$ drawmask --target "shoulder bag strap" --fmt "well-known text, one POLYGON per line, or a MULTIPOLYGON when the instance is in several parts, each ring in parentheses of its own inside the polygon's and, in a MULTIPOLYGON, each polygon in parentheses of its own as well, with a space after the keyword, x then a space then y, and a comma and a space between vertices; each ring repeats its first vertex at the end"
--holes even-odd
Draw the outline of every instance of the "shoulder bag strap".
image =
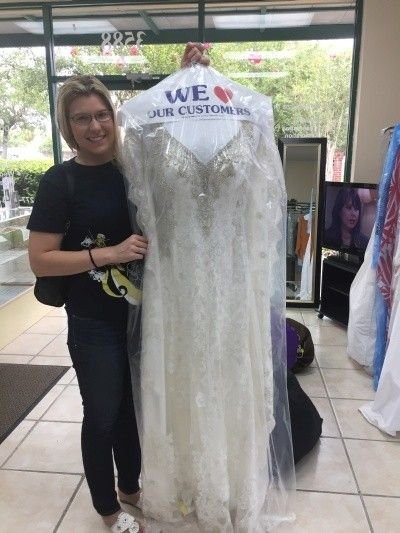
MULTIPOLYGON (((68 206, 69 212, 68 217, 71 218, 71 208, 75 185, 75 178, 72 172, 71 167, 71 161, 66 161, 62 163, 66 177, 67 181, 67 188, 68 206)), ((65 234, 68 230, 70 225, 70 220, 68 220, 66 224, 65 234)))
POLYGON ((73 195, 74 191, 75 181, 74 176, 71 170, 71 165, 70 161, 66 161, 62 163, 64 168, 64 170, 67 180, 67 185, 68 201, 71 202, 73 195))

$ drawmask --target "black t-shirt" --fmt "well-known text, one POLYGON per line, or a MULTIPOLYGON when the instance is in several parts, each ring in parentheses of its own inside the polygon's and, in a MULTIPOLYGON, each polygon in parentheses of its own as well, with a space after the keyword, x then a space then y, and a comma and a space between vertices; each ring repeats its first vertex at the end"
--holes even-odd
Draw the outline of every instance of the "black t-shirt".
MULTIPOLYGON (((66 236, 63 241, 63 249, 74 251, 91 248, 116 245, 132 234, 123 176, 112 162, 96 166, 83 166, 71 160, 69 168, 74 178, 72 201, 69 201, 66 173, 63 165, 55 165, 48 170, 41 180, 28 225, 29 230, 53 233, 64 233, 68 220, 70 223, 66 236)), ((78 316, 125 323, 127 318, 127 313, 129 294, 129 282, 127 278, 127 264, 123 265, 111 265, 70 276, 66 306, 68 312, 78 316)))
POLYGON ((346 246, 343 244, 341 236, 340 229, 336 229, 333 227, 329 227, 331 228, 325 229, 324 236, 324 243, 327 247, 331 247, 338 250, 343 249, 355 249, 365 251, 368 244, 369 238, 361 233, 356 234, 352 236, 350 244, 346 246))

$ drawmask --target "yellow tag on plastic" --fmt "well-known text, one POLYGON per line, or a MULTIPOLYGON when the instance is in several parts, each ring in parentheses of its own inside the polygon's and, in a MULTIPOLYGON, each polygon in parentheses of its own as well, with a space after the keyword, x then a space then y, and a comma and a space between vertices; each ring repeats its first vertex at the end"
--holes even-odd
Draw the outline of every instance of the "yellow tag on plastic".
POLYGON ((181 514, 184 516, 188 515, 190 511, 189 510, 188 506, 183 501, 179 501, 181 502, 178 502, 178 508, 181 514))

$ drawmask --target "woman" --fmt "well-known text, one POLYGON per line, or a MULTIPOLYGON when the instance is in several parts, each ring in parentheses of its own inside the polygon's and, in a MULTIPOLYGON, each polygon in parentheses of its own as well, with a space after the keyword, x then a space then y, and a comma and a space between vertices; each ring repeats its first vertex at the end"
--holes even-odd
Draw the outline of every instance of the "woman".
POLYGON ((361 221, 361 200, 356 190, 349 187, 344 187, 339 192, 336 198, 332 212, 332 219, 331 226, 325 232, 325 244, 331 246, 336 249, 346 249, 355 248, 365 250, 368 242, 368 238, 362 234, 360 229, 361 221))
MULTIPOLYGON (((65 82, 59 92, 57 104, 57 118, 60 131, 69 146, 77 155, 68 164, 67 168, 57 164, 48 170, 41 181, 28 226, 30 230, 29 255, 32 271, 38 276, 70 275, 66 306, 68 321, 68 346, 77 377, 82 398, 84 411, 81 442, 84 468, 94 507, 112 531, 138 532, 140 528, 133 516, 122 511, 115 491, 113 457, 117 468, 119 500, 136 505, 140 492, 138 480, 141 466, 141 455, 134 412, 126 343, 126 330, 128 303, 137 304, 141 293, 128 281, 128 269, 132 267, 132 262, 143 260, 147 251, 147 241, 142 235, 132 234, 123 179, 117 164, 118 146, 118 134, 115 113, 109 92, 101 82, 92 76, 74 76, 65 82), (73 197, 69 199, 66 171, 74 177, 73 197)), ((195 62, 209 63, 203 55, 204 45, 188 42, 182 60, 182 66, 195 62)))

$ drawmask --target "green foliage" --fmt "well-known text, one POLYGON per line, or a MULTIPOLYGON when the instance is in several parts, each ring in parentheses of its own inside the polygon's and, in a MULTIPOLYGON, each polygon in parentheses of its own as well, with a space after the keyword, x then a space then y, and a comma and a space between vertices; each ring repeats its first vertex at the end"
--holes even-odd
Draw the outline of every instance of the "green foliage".
POLYGON ((286 121, 281 122, 283 129, 288 128, 292 125, 300 125, 305 129, 307 136, 322 137, 327 137, 331 145, 341 149, 345 149, 346 143, 350 89, 351 51, 334 54, 316 44, 308 44, 298 49, 297 53, 288 66, 287 90, 283 98, 285 107, 290 108, 286 121))
POLYGON ((234 79, 239 76, 236 81, 262 94, 271 96, 274 110, 276 136, 309 137, 327 137, 330 145, 340 149, 345 149, 346 145, 350 88, 352 50, 334 53, 317 42, 249 42, 247 43, 227 43, 214 45, 211 52, 212 66, 227 76, 234 79), (264 52, 271 53, 259 62, 251 61, 251 50, 256 58, 264 52), (249 60, 242 59, 245 51, 249 56, 249 60), (281 73, 282 77, 274 77, 274 73, 281 73), (278 57, 274 58, 272 52, 278 52, 278 57), (279 58, 279 52, 284 54, 279 58))
POLYGON ((46 136, 41 143, 39 148, 41 153, 48 157, 52 156, 53 152, 53 141, 51 136, 46 136))
MULTIPOLYGON (((351 50, 334 53, 317 41, 295 42, 281 42, 270 42, 215 43, 212 47, 210 53, 212 67, 229 77, 255 91, 272 97, 275 119, 275 136, 310 137, 327 137, 331 146, 345 150, 346 145, 349 101, 350 96, 351 50), (261 60, 257 61, 257 56, 263 56, 261 60)), ((81 73, 100 74, 146 73, 169 74, 179 68, 184 46, 180 44, 167 45, 143 45, 134 57, 146 59, 144 63, 123 64, 123 57, 130 57, 131 48, 122 46, 112 49, 110 54, 122 60, 119 64, 101 63, 103 53, 100 46, 76 47, 72 56, 60 58, 57 69, 64 69, 63 74, 81 73)), ((116 94, 117 106, 134 95, 134 91, 120 91, 116 94)))
MULTIPOLYGON (((263 42, 217 43, 213 45, 210 54, 212 67, 241 84, 262 94, 272 97, 274 111, 276 136, 309 137, 327 137, 331 148, 345 149, 346 145, 350 91, 350 80, 352 51, 335 52, 317 41, 289 42, 263 42), (256 54, 263 57, 259 62, 256 54)), ((23 134, 24 129, 34 131, 38 135, 44 117, 48 115, 48 100, 45 61, 38 53, 27 49, 0 51, 0 132, 2 131, 3 155, 6 159, 7 144, 29 139, 28 133, 23 134)), ((70 50, 66 47, 56 48, 57 75, 71 75, 75 73, 102 75, 118 75, 130 73, 170 74, 178 69, 184 48, 182 44, 144 45, 140 48, 121 46, 110 50, 110 55, 118 60, 114 63, 102 61, 108 57, 99 46, 79 46, 70 50), (125 58, 132 58, 138 62, 130 63, 125 58)), ((116 105, 135 95, 136 91, 116 91, 113 95, 116 105)), ((51 147, 47 139, 42 145, 46 149, 51 147)))
POLYGON ((3 147, 3 157, 7 159, 7 153, 10 131, 15 128, 26 128, 30 129, 40 126, 48 112, 47 83, 46 76, 45 59, 30 49, 19 49, 15 50, 0 50, 0 92, 1 96, 0 115, 0 122, 1 140, 3 147))
MULTIPOLYGON (((170 74, 179 69, 184 47, 180 44, 167 44, 163 45, 144 45, 140 50, 135 47, 120 46, 113 49, 110 56, 104 55, 100 46, 83 46, 75 47, 71 50, 72 54, 70 57, 63 55, 56 56, 56 69, 58 74, 69 76, 74 74, 107 75, 120 75, 137 73, 144 74, 148 73, 155 74, 170 74), (135 63, 124 63, 125 58, 132 58, 140 60, 135 63), (120 59, 118 63, 111 63, 101 62, 111 58, 120 59), (131 48, 135 48, 135 55, 131 55, 131 48)), ((113 93, 113 101, 117 107, 137 94, 135 90, 129 91, 120 91, 113 93)))
POLYGON ((21 128, 17 127, 10 132, 9 141, 9 146, 15 146, 19 147, 27 145, 33 141, 35 137, 35 128, 33 127, 28 126, 21 128))
POLYGON ((75 47, 71 50, 72 54, 70 57, 59 54, 56 58, 56 69, 58 75, 88 74, 95 75, 122 75, 126 73, 144 73, 169 74, 175 71, 179 68, 184 47, 180 44, 166 44, 164 45, 144 45, 140 50, 136 50, 135 55, 131 54, 131 47, 121 46, 114 48, 110 54, 104 54, 100 46, 83 46, 75 47), (125 58, 132 58, 138 62, 132 63, 126 62, 125 58), (107 63, 106 60, 115 59, 115 63, 107 63))
POLYGON ((0 178, 7 173, 12 173, 15 179, 15 189, 18 193, 20 198, 29 198, 33 199, 37 191, 40 179, 49 167, 53 165, 53 160, 25 160, 6 161, 0 160, 0 178))

